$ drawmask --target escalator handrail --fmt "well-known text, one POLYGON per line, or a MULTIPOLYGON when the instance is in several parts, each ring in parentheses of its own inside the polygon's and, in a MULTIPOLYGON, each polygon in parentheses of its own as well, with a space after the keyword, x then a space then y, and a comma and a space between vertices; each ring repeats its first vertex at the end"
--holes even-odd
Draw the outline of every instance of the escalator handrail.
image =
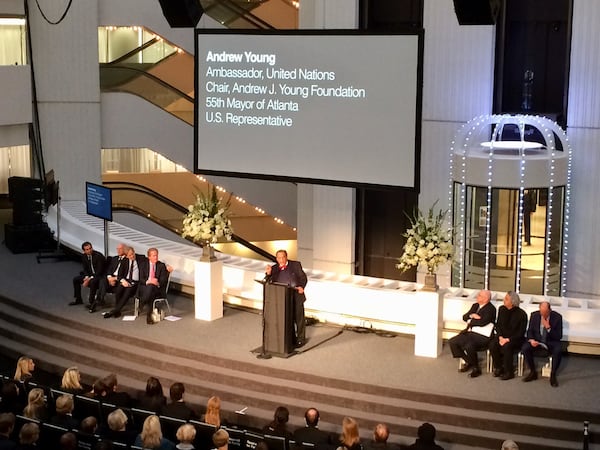
POLYGON ((144 50, 159 41, 159 39, 156 35, 155 37, 151 39, 142 45, 135 48, 114 60, 102 64, 116 65, 128 59, 144 50))
MULTIPOLYGON (((260 29, 276 29, 271 25, 250 12, 250 11, 240 7, 234 3, 229 0, 218 0, 218 3, 223 7, 227 9, 236 14, 237 14, 238 18, 241 18, 260 29)), ((210 10, 216 6, 212 6, 204 9, 206 14, 210 15, 210 10)), ((223 24, 228 26, 228 23, 223 24)))
MULTIPOLYGON (((165 203, 184 214, 188 212, 187 208, 179 204, 157 192, 145 186, 136 183, 119 181, 107 181, 102 184, 114 190, 122 190, 138 192, 142 192, 151 196, 165 203), (119 185, 126 185, 126 187, 115 187, 119 185)), ((231 239, 265 258, 275 262, 277 257, 239 236, 234 233, 231 239)), ((147 217, 147 212, 134 205, 118 205, 116 209, 129 210, 147 217)), ((157 218, 152 220, 171 231, 175 231, 172 227, 160 219, 157 218)), ((188 240, 202 247, 202 245, 195 242, 190 239, 186 239, 188 240)))

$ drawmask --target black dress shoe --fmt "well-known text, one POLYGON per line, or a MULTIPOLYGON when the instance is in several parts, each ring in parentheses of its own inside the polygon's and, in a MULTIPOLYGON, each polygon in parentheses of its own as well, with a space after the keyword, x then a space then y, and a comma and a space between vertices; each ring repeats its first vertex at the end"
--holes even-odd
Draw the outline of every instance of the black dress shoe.
POLYGON ((514 373, 505 373, 501 375, 500 379, 506 381, 514 378, 514 373))
POLYGON ((529 382, 537 379, 538 377, 536 372, 534 371, 530 371, 530 372, 523 380, 523 382, 529 382))
POLYGON ((493 372, 493 377, 500 377, 504 374, 502 369, 498 368, 495 368, 493 372))
POLYGON ((482 373, 480 368, 476 367, 477 368, 473 368, 473 369, 469 375, 469 377, 474 378, 479 377, 482 373))
POLYGON ((559 384, 556 377, 553 375, 551 375, 550 379, 550 383, 552 387, 558 387, 559 385, 559 384))
POLYGON ((466 363, 459 369, 457 370, 461 373, 464 373, 469 371, 473 367, 470 364, 466 363))
POLYGON ((70 305, 68 306, 71 306, 83 304, 83 303, 82 299, 76 299, 68 304, 70 305))
POLYGON ((113 317, 113 313, 111 312, 107 312, 103 314, 103 318, 106 319, 113 317))
POLYGON ((94 313, 96 312, 96 308, 95 304, 92 304, 89 309, 89 313, 94 313))
POLYGON ((296 342, 295 347, 295 348, 299 348, 304 346, 305 345, 305 341, 301 340, 300 340, 296 342))

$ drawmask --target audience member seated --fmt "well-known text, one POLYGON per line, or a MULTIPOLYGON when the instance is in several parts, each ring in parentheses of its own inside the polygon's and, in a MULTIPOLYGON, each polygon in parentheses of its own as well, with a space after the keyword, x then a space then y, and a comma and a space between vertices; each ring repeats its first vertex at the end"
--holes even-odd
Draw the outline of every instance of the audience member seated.
POLYGON ((85 433, 91 435, 95 434, 97 430, 98 425, 97 418, 93 416, 88 416, 82 420, 79 429, 82 433, 85 433))
POLYGON ((137 437, 134 445, 152 450, 175 450, 175 444, 167 439, 163 437, 159 417, 155 415, 151 415, 146 418, 143 425, 142 432, 137 437))
MULTIPOLYGON (((215 450, 228 450, 229 436, 228 432, 223 429, 218 429, 213 435, 212 440, 215 450)), ((259 450, 257 445, 257 450, 259 450)), ((265 443, 260 443, 263 444, 265 443)))
POLYGON ((72 432, 67 432, 62 435, 59 440, 60 450, 76 450, 77 448, 77 440, 76 435, 72 432))
POLYGON ((417 433, 417 439, 414 444, 408 446, 409 449, 420 450, 445 450, 442 446, 435 444, 435 427, 429 423, 426 422, 418 428, 417 433))
POLYGON ((184 424, 178 428, 176 435, 177 439, 179 442, 176 446, 177 449, 182 450, 192 450, 195 448, 193 444, 196 436, 196 429, 193 425, 189 424, 184 424))
POLYGON ((320 417, 319 411, 315 408, 308 408, 305 412, 304 418, 306 426, 295 430, 293 434, 293 439, 299 443, 303 442, 315 444, 332 444, 330 434, 317 428, 320 417))
POLYGON ((138 407, 141 409, 154 412, 158 414, 166 404, 166 398, 163 392, 163 388, 158 378, 154 377, 148 377, 145 391, 138 400, 138 407))
POLYGON ((0 413, 5 413, 22 414, 23 409, 25 405, 22 398, 20 394, 20 389, 16 382, 10 381, 6 381, 2 386, 1 392, 0 409, 0 413))
POLYGON ((98 440, 95 445, 93 449, 94 450, 113 450, 114 448, 112 441, 108 440, 98 440))
POLYGON ((35 423, 25 423, 21 428, 19 435, 19 443, 16 448, 18 450, 35 450, 38 448, 35 444, 39 441, 40 431, 39 426, 35 423))
POLYGON ((71 306, 83 304, 81 287, 89 287, 89 293, 88 302, 90 306, 96 302, 96 295, 100 281, 104 275, 106 260, 103 254, 93 249, 92 244, 86 241, 82 245, 83 252, 81 256, 81 262, 83 270, 78 275, 73 278, 74 300, 69 305, 71 306))
POLYGON ((128 419, 125 413, 121 409, 117 409, 108 414, 107 421, 108 428, 104 427, 99 431, 100 436, 105 439, 130 445, 135 441, 136 433, 132 431, 127 430, 127 425, 128 419))
POLYGON ((390 435, 389 428, 385 423, 380 423, 375 426, 373 433, 373 438, 371 442, 366 447, 371 450, 395 450, 399 449, 399 446, 388 442, 389 436, 390 435))
POLYGON ((93 384, 90 392, 85 395, 88 397, 104 401, 105 398, 108 392, 108 388, 105 381, 105 377, 101 379, 97 379, 93 384))
POLYGON ((524 310, 519 307, 520 301, 519 295, 513 291, 508 291, 504 298, 503 306, 500 306, 495 329, 495 334, 490 342, 490 351, 493 361, 494 370, 493 375, 503 380, 508 380, 514 378, 514 354, 520 350, 525 339, 525 333, 527 325, 527 316, 524 310))
POLYGON ((97 420, 94 416, 89 416, 82 420, 79 428, 78 439, 78 448, 81 450, 92 450, 97 441, 97 436, 95 435, 97 430, 97 420))
POLYGON ((221 402, 219 396, 211 396, 207 402, 206 413, 201 416, 201 421, 215 426, 218 430, 222 424, 220 413, 221 402))
POLYGON ((280 406, 275 409, 274 415, 274 419, 267 425, 262 429, 263 433, 270 435, 277 436, 281 436, 290 439, 293 437, 292 432, 288 430, 287 425, 289 418, 289 411, 285 406, 280 406))
POLYGON ((42 388, 32 388, 28 395, 28 402, 27 406, 23 409, 23 415, 28 418, 43 421, 48 421, 48 409, 46 403, 45 394, 42 388))
POLYGON ((466 364, 458 371, 465 372, 471 370, 470 377, 473 378, 480 376, 482 372, 479 365, 477 352, 488 348, 496 316, 496 307, 490 302, 492 293, 488 290, 482 290, 478 293, 476 301, 467 312, 463 315, 463 319, 467 324, 466 328, 457 335, 449 339, 448 343, 454 358, 463 358, 466 364))
POLYGON ((55 404, 56 414, 50 418, 50 423, 64 428, 71 429, 76 429, 80 426, 78 422, 72 415, 74 404, 73 397, 70 395, 60 395, 56 400, 55 404))
POLYGON ((120 242, 116 248, 117 254, 108 261, 106 265, 105 272, 99 282, 98 294, 95 302, 90 307, 89 312, 94 313, 100 305, 100 307, 105 306, 105 297, 108 292, 113 293, 118 285, 120 280, 126 277, 127 273, 127 264, 123 264, 127 261, 126 254, 126 246, 120 242))
POLYGON ((35 368, 35 364, 33 359, 25 356, 21 356, 18 360, 16 366, 15 374, 13 379, 17 381, 24 382, 29 381, 33 376, 33 372, 35 368))
POLYGON ((529 369, 529 373, 522 381, 529 382, 538 378, 534 360, 534 354, 551 355, 552 359, 550 381, 551 386, 558 387, 557 372, 561 362, 562 352, 562 345, 561 341, 563 333, 563 324, 562 315, 552 310, 549 302, 544 301, 539 304, 539 311, 533 312, 530 317, 527 335, 527 340, 523 345, 521 349, 526 365, 529 369))
POLYGON ((509 440, 505 440, 502 444, 501 450, 519 450, 519 448, 515 441, 509 440))
POLYGON ((117 406, 126 407, 130 407, 131 403, 131 398, 129 394, 125 392, 118 391, 118 383, 117 374, 112 373, 108 375, 103 379, 106 389, 106 394, 103 399, 103 402, 112 404, 117 406))
POLYGON ((435 443, 435 439, 436 431, 435 427, 431 424, 426 422, 419 427, 417 431, 417 438, 415 442, 407 448, 413 450, 444 450, 443 448, 435 443))
POLYGON ((181 419, 186 421, 199 419, 197 413, 185 403, 184 398, 185 388, 183 383, 177 382, 170 385, 170 396, 171 402, 161 409, 161 415, 181 419))
POLYGON ((360 441, 359 430, 358 424, 353 418, 349 417, 344 417, 342 424, 342 433, 340 437, 340 445, 337 450, 362 450, 363 447, 360 441))
POLYGON ((61 389, 64 391, 74 395, 86 393, 86 389, 81 385, 81 375, 79 369, 76 367, 70 367, 65 370, 62 378, 61 385, 61 389))
POLYGON ((11 412, 6 413, 0 413, 0 450, 11 450, 15 448, 17 444, 12 439, 11 441, 10 437, 13 432, 15 425, 16 420, 15 415, 11 412))

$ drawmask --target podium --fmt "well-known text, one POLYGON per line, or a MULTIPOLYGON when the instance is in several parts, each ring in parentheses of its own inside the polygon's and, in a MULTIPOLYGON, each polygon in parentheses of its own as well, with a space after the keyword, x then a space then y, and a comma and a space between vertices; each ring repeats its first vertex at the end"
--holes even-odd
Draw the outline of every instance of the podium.
POLYGON ((294 338, 293 307, 294 289, 284 284, 274 283, 264 283, 263 288, 263 355, 269 355, 281 357, 289 357, 294 351, 294 338))

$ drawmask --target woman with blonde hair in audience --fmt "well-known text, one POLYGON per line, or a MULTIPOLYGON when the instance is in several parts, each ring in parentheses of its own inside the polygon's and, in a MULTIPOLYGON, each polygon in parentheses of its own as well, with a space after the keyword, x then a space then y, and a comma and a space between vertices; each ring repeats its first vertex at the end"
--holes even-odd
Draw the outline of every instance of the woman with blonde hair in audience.
POLYGON ((338 450, 362 450, 362 446, 360 440, 358 424, 353 418, 349 417, 344 417, 342 424, 342 433, 340 437, 340 447, 338 447, 338 450))
POLYGON ((220 411, 221 403, 219 396, 213 396, 208 399, 206 412, 201 420, 206 423, 214 426, 218 429, 221 425, 220 411))
POLYGON ((84 392, 84 389, 81 384, 81 375, 79 369, 76 367, 68 367, 64 372, 62 379, 61 385, 61 389, 68 393, 75 394, 79 394, 84 392))
POLYGON ((176 433, 176 437, 179 442, 176 446, 176 449, 181 450, 194 450, 194 446, 193 443, 196 436, 196 430, 194 426, 188 423, 180 426, 176 433))
POLYGON ((27 406, 23 409, 23 414, 25 417, 42 421, 46 421, 48 418, 48 410, 46 404, 45 394, 43 390, 39 388, 32 388, 28 395, 28 402, 27 406))
POLYGON ((24 356, 21 356, 18 360, 16 365, 16 369, 14 377, 14 380, 23 382, 28 380, 32 378, 33 374, 32 373, 35 368, 35 364, 32 358, 24 356))
POLYGON ((175 450, 175 444, 169 440, 163 437, 160 422, 157 415, 150 415, 144 420, 142 431, 136 438, 134 445, 145 449, 156 450, 175 450))

